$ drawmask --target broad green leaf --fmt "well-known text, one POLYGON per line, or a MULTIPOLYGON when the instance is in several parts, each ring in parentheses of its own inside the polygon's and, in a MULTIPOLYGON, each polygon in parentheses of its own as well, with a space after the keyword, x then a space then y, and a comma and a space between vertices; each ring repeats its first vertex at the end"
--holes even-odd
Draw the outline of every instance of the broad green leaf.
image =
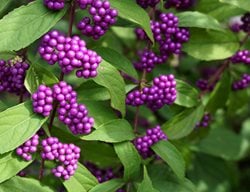
POLYGON ((0 15, 1 13, 5 8, 6 7, 12 2, 10 1, 4 0, 0 0, 0 15))
POLYGON ((137 79, 138 79, 138 75, 132 63, 123 55, 119 53, 112 49, 103 47, 98 47, 94 49, 101 57, 116 68, 137 79))
POLYGON ((122 18, 130 21, 141 26, 145 31, 152 42, 154 42, 153 36, 150 25, 150 19, 146 11, 136 4, 136 2, 132 0, 125 0, 127 1, 119 0, 110 0, 111 6, 117 9, 120 17, 122 18))
POLYGON ((174 145, 173 145, 168 141, 161 141, 155 144, 151 147, 155 153, 161 157, 170 167, 179 179, 184 179, 185 173, 185 162, 181 154, 176 148, 174 145))
POLYGON ((129 142, 124 142, 116 144, 114 146, 116 152, 124 167, 124 178, 126 181, 129 180, 133 180, 137 178, 139 176, 141 168, 141 160, 140 156, 135 148, 132 143, 128 141, 129 142))
POLYGON ((191 12, 192 11, 186 11, 178 14, 177 15, 179 19, 179 26, 184 27, 195 27, 200 28, 211 29, 219 31, 224 31, 224 30, 218 21, 214 18, 206 14, 195 11, 191 12))
POLYGON ((116 190, 120 188, 124 185, 124 181, 121 179, 114 179, 107 181, 103 183, 101 183, 92 188, 89 192, 116 192, 116 190))
POLYGON ((46 186, 41 185, 41 184, 39 181, 32 178, 27 178, 15 176, 15 177, 12 178, 0 184, 0 192, 25 192, 29 191, 40 192, 52 192, 54 191, 50 188, 46 186))
POLYGON ((139 185, 137 192, 158 192, 158 190, 157 190, 153 187, 152 182, 148 175, 147 169, 144 165, 144 176, 142 181, 139 185))
POLYGON ((126 120, 122 119, 116 119, 118 120, 113 120, 108 122, 101 125, 95 130, 90 134, 85 136, 82 136, 81 139, 86 140, 95 140, 114 143, 130 140, 131 140, 135 137, 131 126, 130 125, 126 120))
POLYGON ((191 133, 195 126, 197 122, 199 122, 202 117, 204 113, 204 107, 203 105, 199 105, 198 107, 186 109, 172 118, 164 124, 163 123, 162 128, 167 135, 169 139, 179 139, 184 137, 191 133))
POLYGON ((199 103, 199 95, 198 91, 195 88, 188 84, 180 80, 177 80, 176 78, 177 86, 176 84, 177 92, 177 97, 175 101, 175 104, 186 107, 193 107, 198 105, 199 103))
POLYGON ((54 12, 46 8, 43 4, 42 0, 38 0, 23 6, 19 7, 11 12, 2 19, 0 21, 0 45, 1 43, 0 51, 18 50, 26 47, 32 43, 39 38, 53 27, 64 15, 66 11, 66 8, 61 11, 54 12))
POLYGON ((183 45, 183 51, 187 52, 190 55, 196 58, 209 61, 210 60, 215 60, 224 59, 229 57, 233 55, 239 48, 239 43, 238 39, 236 35, 229 31, 222 32, 218 31, 213 31, 198 29, 194 29, 190 30, 191 33, 189 42, 183 45))
POLYGON ((56 76, 45 68, 40 65, 36 64, 32 64, 34 65, 31 65, 27 72, 24 83, 26 88, 30 93, 34 93, 41 84, 50 85, 54 85, 52 84, 58 83, 58 80, 56 76))
POLYGON ((86 167, 79 163, 78 162, 78 167, 74 175, 68 180, 63 181, 63 185, 64 185, 68 192, 86 192, 90 190, 92 188, 98 184, 98 182, 96 178, 92 175, 86 167))
POLYGON ((236 160, 240 159, 245 152, 246 149, 248 148, 249 144, 242 136, 238 135, 227 129, 219 127, 219 128, 212 129, 207 137, 200 141, 194 149, 199 151, 203 153, 209 154, 215 156, 220 157, 227 160, 236 160))
POLYGON ((46 120, 44 117, 33 112, 33 108, 31 102, 29 101, 27 102, 26 102, 10 108, 0 113, 0 154, 2 154, 12 150, 24 143, 27 140, 33 136, 46 120))
POLYGON ((4 154, 0 155, 0 173, 1 171, 0 178, 0 183, 1 183, 6 180, 14 176, 20 171, 26 167, 30 164, 32 163, 32 161, 28 161, 28 162, 23 160, 15 154, 15 150, 14 152, 8 152, 4 154))
POLYGON ((219 108, 223 107, 226 103, 230 93, 231 87, 231 77, 227 70, 223 75, 221 79, 217 84, 214 89, 209 98, 209 100, 206 107, 206 111, 210 112, 214 112, 219 108))
POLYGON ((105 87, 109 90, 111 98, 111 106, 121 112, 124 117, 125 113, 125 84, 123 79, 118 71, 118 70, 108 63, 104 61, 103 61, 98 68, 98 75, 93 80, 98 84, 105 87))
POLYGON ((249 100, 249 95, 247 91, 249 90, 242 90, 240 91, 231 91, 229 96, 227 106, 227 110, 228 114, 232 116, 236 114, 238 110, 239 110, 247 104, 249 100))
POLYGON ((248 0, 219 0, 220 2, 230 4, 238 7, 247 11, 250 11, 250 4, 248 0))

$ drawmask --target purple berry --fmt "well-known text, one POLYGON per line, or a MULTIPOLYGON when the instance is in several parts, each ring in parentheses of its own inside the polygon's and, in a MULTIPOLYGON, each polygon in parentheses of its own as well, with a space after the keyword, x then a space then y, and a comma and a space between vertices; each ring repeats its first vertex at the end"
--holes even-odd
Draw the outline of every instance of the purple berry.
POLYGON ((247 13, 243 15, 241 19, 242 23, 242 25, 240 27, 244 32, 249 33, 250 31, 250 12, 247 12, 247 13))
POLYGON ((180 10, 184 10, 189 9, 194 5, 195 1, 196 0, 167 0, 164 6, 167 9, 173 7, 180 10))
POLYGON ((53 10, 60 10, 64 8, 65 4, 64 0, 45 0, 43 1, 45 6, 50 9, 53 10))
POLYGON ((243 74, 241 79, 237 81, 233 82, 232 87, 232 89, 236 91, 237 90, 241 90, 246 88, 250 86, 250 75, 248 74, 243 74))
POLYGON ((243 63, 247 65, 250 65, 250 51, 248 50, 241 50, 237 52, 236 53, 236 54, 231 57, 231 62, 234 63, 243 63))
POLYGON ((136 0, 137 4, 138 4, 143 8, 151 7, 155 7, 160 1, 161 0, 136 0))
POLYGON ((196 123, 196 128, 201 127, 208 127, 212 119, 211 114, 207 113, 205 113, 200 122, 196 123))

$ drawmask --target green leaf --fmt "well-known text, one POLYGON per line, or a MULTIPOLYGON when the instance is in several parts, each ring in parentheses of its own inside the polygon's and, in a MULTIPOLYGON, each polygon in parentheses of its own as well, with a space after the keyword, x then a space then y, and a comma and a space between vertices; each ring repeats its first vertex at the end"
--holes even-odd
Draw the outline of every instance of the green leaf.
POLYGON ((177 97, 175 101, 175 104, 186 107, 193 107, 198 105, 199 103, 199 94, 197 90, 195 88, 188 84, 180 80, 177 80, 176 78, 177 86, 176 84, 177 92, 177 97))
POLYGON ((25 192, 29 191, 42 192, 52 192, 54 191, 50 188, 46 186, 42 186, 40 182, 39 181, 32 178, 27 178, 15 176, 15 177, 12 178, 0 184, 0 192, 25 192))
POLYGON ((199 122, 202 117, 204 113, 204 106, 202 105, 200 105, 195 108, 186 109, 172 118, 164 124, 163 123, 162 128, 167 135, 169 139, 179 139, 184 137, 191 133, 195 126, 197 122, 199 122))
POLYGON ((68 180, 63 181, 63 185, 64 185, 68 192, 86 192, 90 190, 92 188, 98 184, 98 182, 95 176, 92 175, 86 167, 79 163, 78 162, 78 167, 74 175, 68 180))
POLYGON ((1 43, 0 51, 19 50, 26 47, 32 43, 39 38, 53 27, 64 15, 66 11, 66 8, 61 11, 52 11, 46 8, 41 0, 40 0, 27 4, 29 5, 22 6, 14 10, 7 15, 2 19, 0 21, 0 45, 1 43))
POLYGON ((101 183, 97 185, 88 192, 114 192, 118 189, 122 187, 124 185, 124 181, 121 179, 113 179, 108 181, 107 181, 103 183, 101 183))
POLYGON ((114 143, 130 140, 131 140, 135 137, 131 126, 130 125, 125 119, 116 119, 118 120, 113 120, 108 122, 101 125, 95 130, 90 134, 85 136, 82 136, 81 139, 86 140, 96 140, 114 143))
POLYGON ((177 15, 179 19, 179 26, 184 27, 195 27, 200 28, 211 29, 219 31, 224 31, 224 30, 218 21, 214 18, 206 14, 195 11, 187 11, 179 13, 177 15))
POLYGON ((0 155, 0 170, 1 174, 0 175, 0 183, 1 183, 6 180, 14 176, 20 171, 26 167, 30 164, 32 163, 32 161, 28 161, 28 162, 23 160, 16 155, 15 156, 15 151, 13 152, 9 152, 2 155, 0 155))
POLYGON ((5 8, 6 7, 12 2, 10 1, 4 0, 0 0, 0 15, 1 13, 5 8))
POLYGON ((27 72, 24 83, 26 88, 30 93, 34 93, 41 84, 50 85, 54 85, 52 84, 58 83, 58 80, 56 76, 45 68, 40 65, 36 64, 32 64, 34 65, 31 65, 27 72))
POLYGON ((248 0, 219 0, 220 2, 230 4, 245 10, 248 11, 250 11, 250 4, 248 0))
POLYGON ((247 92, 249 90, 242 90, 240 91, 231 91, 228 99, 227 110, 227 111, 231 116, 235 115, 236 112, 246 105, 249 101, 249 96, 247 92))
POLYGON ((137 192, 158 192, 158 190, 157 190, 153 187, 152 182, 148 175, 147 170, 147 169, 144 165, 144 175, 143 180, 139 185, 137 192))
POLYGON ((123 55, 119 53, 112 49, 103 47, 98 47, 94 49, 102 58, 112 65, 118 69, 131 76, 137 79, 138 79, 138 75, 132 63, 123 55))
POLYGON ((135 148, 131 142, 122 142, 124 143, 119 143, 114 145, 115 150, 124 167, 124 178, 126 181, 135 179, 139 176, 141 168, 141 160, 140 156, 135 148))
POLYGON ((174 145, 173 145, 168 141, 161 141, 155 144, 151 147, 155 153, 161 157, 170 167, 179 179, 184 179, 185 171, 185 162, 181 154, 176 148, 174 145))
POLYGON ((236 35, 229 31, 224 32, 195 29, 191 29, 190 40, 189 42, 183 45, 183 50, 193 57, 203 60, 215 60, 224 59, 229 57, 233 55, 239 48, 239 43, 238 39, 236 35))
POLYGON ((150 19, 146 11, 136 4, 136 2, 132 0, 125 0, 127 1, 119 0, 110 0, 111 6, 117 9, 120 17, 122 18, 130 21, 141 26, 145 31, 152 42, 154 42, 154 40, 150 25, 150 19))
POLYGON ((98 68, 98 75, 93 80, 98 84, 105 87, 109 90, 111 98, 111 106, 121 112, 124 117, 125 113, 125 95, 126 97, 125 88, 125 84, 123 79, 117 69, 108 63, 104 61, 102 61, 102 62, 98 68))
POLYGON ((2 154, 12 150, 24 143, 24 142, 30 138, 31 138, 47 119, 42 116, 37 114, 33 112, 33 108, 31 102, 29 101, 27 102, 26 102, 10 108, 0 113, 0 146, 0 154, 2 154))
POLYGON ((231 87, 231 77, 227 70, 223 75, 221 79, 216 85, 216 86, 211 94, 209 98, 209 100, 206 107, 206 111, 214 113, 218 108, 224 107, 226 103, 230 93, 231 87))

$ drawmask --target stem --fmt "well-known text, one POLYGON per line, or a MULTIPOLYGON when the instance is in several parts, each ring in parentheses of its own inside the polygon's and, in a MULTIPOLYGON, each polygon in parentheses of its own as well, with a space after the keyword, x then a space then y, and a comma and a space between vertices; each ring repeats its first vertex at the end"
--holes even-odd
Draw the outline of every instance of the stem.
POLYGON ((45 160, 43 159, 42 158, 41 162, 39 176, 39 180, 41 180, 43 176, 44 170, 44 166, 45 160))

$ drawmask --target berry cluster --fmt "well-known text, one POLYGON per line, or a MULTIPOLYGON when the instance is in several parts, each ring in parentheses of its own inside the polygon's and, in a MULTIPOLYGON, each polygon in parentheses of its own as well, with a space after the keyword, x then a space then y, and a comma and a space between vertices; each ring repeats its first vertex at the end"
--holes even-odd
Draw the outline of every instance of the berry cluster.
POLYGON ((29 161, 32 160, 32 154, 36 152, 37 151, 37 147, 39 143, 39 137, 36 133, 32 138, 26 141, 23 145, 19 146, 16 150, 16 154, 22 157, 25 161, 29 161))
POLYGON ((249 33, 250 31, 250 12, 247 13, 241 18, 242 24, 240 27, 244 32, 249 33))
POLYGON ((239 90, 244 89, 250 86, 250 75, 248 74, 243 74, 241 79, 237 81, 235 81, 232 85, 232 89, 235 90, 239 90))
POLYGON ((52 160, 58 162, 59 164, 57 167, 52 169, 52 173, 57 177, 60 177, 64 179, 64 180, 68 180, 72 175, 74 175, 75 171, 77 168, 78 159, 80 158, 80 148, 76 146, 73 144, 66 144, 59 142, 58 138, 54 137, 50 137, 48 138, 43 140, 42 143, 42 154, 41 152, 42 159, 47 160, 52 160))
POLYGON ((247 65, 250 65, 250 51, 248 50, 241 50, 237 52, 236 53, 236 54, 231 57, 231 62, 234 63, 243 63, 247 65))
POLYGON ((195 1, 196 0, 167 0, 164 5, 165 8, 167 9, 173 7, 180 10, 185 10, 190 8, 194 5, 195 1))
POLYGON ((155 7, 160 1, 161 0, 136 0, 137 4, 141 6, 143 8, 151 7, 155 7))
POLYGON ((229 21, 229 27, 232 31, 236 33, 240 32, 242 23, 241 18, 242 17, 237 16, 236 17, 232 17, 229 21))
POLYGON ((200 122, 196 123, 196 127, 198 128, 199 127, 208 127, 211 121, 211 115, 208 113, 206 113, 203 117, 200 122))
POLYGON ((89 6, 88 11, 91 16, 92 17, 85 17, 79 22, 77 26, 78 28, 82 33, 84 35, 98 39, 106 33, 106 32, 110 27, 112 25, 116 22, 116 18, 118 15, 118 13, 116 9, 112 9, 108 0, 78 0, 79 7, 82 9, 86 9, 89 6))
POLYGON ((15 58, 7 61, 1 60, 0 61, 0 92, 3 91, 7 91, 11 93, 14 93, 18 95, 26 92, 26 90, 24 86, 24 81, 26 73, 30 65, 23 61, 23 59, 18 56, 15 58))
POLYGON ((64 8, 65 4, 65 2, 64 2, 65 0, 45 0, 43 1, 45 6, 50 9, 53 10, 60 10, 64 8))
POLYGON ((176 86, 176 82, 174 77, 175 76, 171 74, 169 75, 160 75, 159 77, 155 77, 153 81, 153 85, 150 87, 146 87, 141 90, 142 91, 136 90, 130 92, 127 96, 126 100, 126 104, 134 106, 139 106, 145 104, 147 104, 148 107, 154 111, 159 109, 165 105, 165 104, 170 105, 174 102, 177 96, 176 86))
POLYGON ((96 52, 88 49, 87 50, 85 41, 81 40, 79 36, 67 37, 63 34, 56 30, 54 30, 47 33, 42 39, 41 44, 39 48, 39 52, 42 58, 50 64, 52 65, 58 62, 59 65, 64 73, 68 73, 76 69, 77 69, 76 73, 77 77, 81 77, 88 78, 95 77, 97 74, 97 69, 102 59, 96 52))
POLYGON ((147 158, 153 155, 154 154, 150 147, 161 140, 167 140, 167 136, 165 134, 161 129, 160 126, 156 126, 156 127, 149 129, 146 131, 146 135, 141 137, 136 138, 133 142, 136 148, 143 158, 147 158))
POLYGON ((135 33, 138 40, 148 40, 148 38, 145 32, 142 28, 137 28, 134 30, 134 34, 135 33))

